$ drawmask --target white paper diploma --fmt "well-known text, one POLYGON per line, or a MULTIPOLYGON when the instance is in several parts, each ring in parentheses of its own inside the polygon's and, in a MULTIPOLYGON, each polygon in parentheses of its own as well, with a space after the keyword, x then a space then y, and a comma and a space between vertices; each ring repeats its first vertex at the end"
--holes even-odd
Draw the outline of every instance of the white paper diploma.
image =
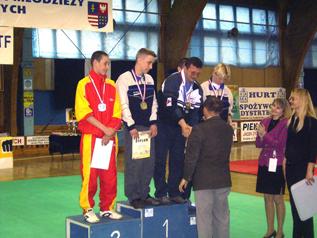
POLYGON ((139 132, 139 138, 137 139, 133 139, 132 142, 132 159, 143 159, 148 158, 150 157, 151 141, 150 132, 148 131, 141 131, 143 132, 139 132))
POLYGON ((91 168, 94 168, 108 170, 110 162, 111 155, 113 147, 113 142, 111 139, 107 145, 102 145, 102 139, 98 138, 96 138, 95 143, 92 160, 91 163, 91 168))

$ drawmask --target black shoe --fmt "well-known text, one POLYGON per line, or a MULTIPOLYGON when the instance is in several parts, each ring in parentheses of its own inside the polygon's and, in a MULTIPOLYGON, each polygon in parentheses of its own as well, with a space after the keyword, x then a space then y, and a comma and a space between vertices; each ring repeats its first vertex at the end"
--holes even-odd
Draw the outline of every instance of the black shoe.
POLYGON ((134 199, 136 200, 132 200, 130 203, 131 206, 135 209, 143 209, 145 206, 145 202, 140 199, 134 199))
POLYGON ((262 237, 265 238, 274 238, 276 235, 276 231, 272 231, 274 232, 270 234, 270 235, 262 237))
POLYGON ((165 196, 158 198, 157 199, 161 205, 165 205, 170 204, 171 201, 170 201, 169 197, 165 196))
POLYGON ((151 206, 156 206, 160 205, 160 201, 158 201, 158 200, 154 198, 149 195, 148 196, 144 201, 146 205, 151 206))
POLYGON ((170 199, 173 203, 174 202, 178 204, 182 204, 187 203, 187 200, 186 200, 180 196, 175 196, 177 197, 170 197, 170 199))

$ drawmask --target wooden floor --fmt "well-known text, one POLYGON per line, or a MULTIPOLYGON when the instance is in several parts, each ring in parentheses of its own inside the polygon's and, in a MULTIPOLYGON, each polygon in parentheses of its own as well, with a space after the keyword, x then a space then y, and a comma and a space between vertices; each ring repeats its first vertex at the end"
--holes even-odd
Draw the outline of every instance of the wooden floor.
MULTIPOLYGON (((34 156, 26 158, 19 154, 18 158, 14 159, 14 169, 4 169, 0 170, 0 181, 7 181, 36 178, 42 178, 58 176, 76 175, 80 175, 80 162, 78 154, 70 155, 64 155, 63 158, 59 155, 49 156, 51 155, 43 156, 34 156)), ((256 176, 232 172, 232 191, 255 195, 260 195, 255 192, 256 176)), ((255 147, 254 143, 235 143, 232 149, 231 156, 231 160, 238 160, 257 159, 259 154, 260 150, 255 147)), ((124 168, 123 163, 123 153, 120 151, 118 158, 118 171, 123 171, 124 168)))

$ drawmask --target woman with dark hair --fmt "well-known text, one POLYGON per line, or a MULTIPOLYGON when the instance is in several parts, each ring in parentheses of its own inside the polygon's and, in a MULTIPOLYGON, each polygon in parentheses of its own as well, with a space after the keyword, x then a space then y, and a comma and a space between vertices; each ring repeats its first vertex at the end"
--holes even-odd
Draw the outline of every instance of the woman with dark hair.
POLYGON ((197 219, 198 238, 229 238, 229 230, 230 218, 228 198, 231 187, 231 177, 229 168, 229 164, 233 134, 233 128, 219 116, 223 109, 223 103, 218 97, 208 97, 203 104, 204 121, 194 127, 191 134, 188 139, 187 149, 185 154, 184 173, 183 178, 179 185, 179 189, 182 193, 186 188, 189 182, 192 181, 195 195, 197 219))

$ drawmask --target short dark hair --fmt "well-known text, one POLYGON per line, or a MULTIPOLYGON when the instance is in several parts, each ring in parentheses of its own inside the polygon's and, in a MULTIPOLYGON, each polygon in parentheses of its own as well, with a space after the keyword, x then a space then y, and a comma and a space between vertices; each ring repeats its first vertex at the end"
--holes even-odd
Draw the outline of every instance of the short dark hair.
POLYGON ((186 68, 189 68, 191 64, 192 65, 193 65, 198 68, 202 68, 203 64, 201 60, 199 59, 201 58, 195 57, 190 57, 185 63, 186 68))
POLYGON ((96 51, 92 54, 90 62, 92 67, 93 65, 94 60, 97 60, 99 62, 103 56, 108 57, 109 57, 107 53, 103 51, 96 51))
POLYGON ((203 104, 203 108, 204 106, 208 111, 217 113, 221 113, 223 109, 223 105, 222 101, 218 98, 214 96, 208 96, 203 104))
POLYGON ((186 64, 186 63, 188 60, 189 59, 185 57, 183 58, 178 61, 178 65, 177 66, 181 68, 183 68, 186 64))
POLYGON ((136 59, 140 57, 142 55, 150 55, 154 57, 155 59, 157 56, 154 51, 151 50, 146 48, 142 48, 140 49, 139 49, 136 55, 136 59))

